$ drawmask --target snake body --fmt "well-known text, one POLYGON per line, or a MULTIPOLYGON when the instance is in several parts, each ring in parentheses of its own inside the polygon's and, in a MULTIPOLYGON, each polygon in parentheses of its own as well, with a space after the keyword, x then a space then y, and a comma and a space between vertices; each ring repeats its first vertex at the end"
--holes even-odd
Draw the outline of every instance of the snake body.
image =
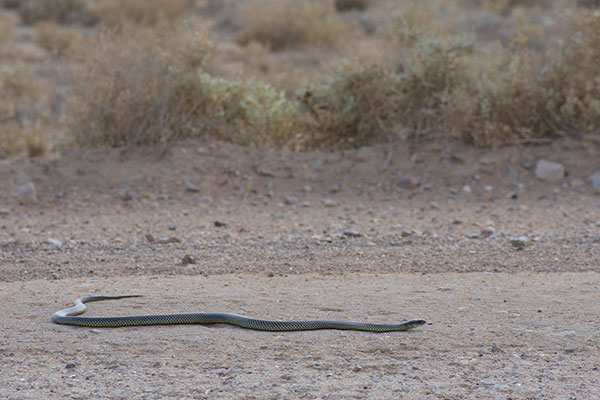
POLYGON ((142 296, 138 295, 124 295, 122 296, 93 296, 83 297, 75 300, 74 306, 55 312, 52 318, 55 323, 88 327, 116 327, 150 325, 193 324, 228 324, 248 329, 264 331, 297 331, 327 329, 351 330, 375 332, 405 331, 425 324, 425 320, 411 320, 396 324, 380 324, 323 320, 280 321, 256 319, 229 313, 196 313, 110 317, 81 317, 76 315, 84 313, 88 307, 83 303, 106 300, 112 300, 142 296))

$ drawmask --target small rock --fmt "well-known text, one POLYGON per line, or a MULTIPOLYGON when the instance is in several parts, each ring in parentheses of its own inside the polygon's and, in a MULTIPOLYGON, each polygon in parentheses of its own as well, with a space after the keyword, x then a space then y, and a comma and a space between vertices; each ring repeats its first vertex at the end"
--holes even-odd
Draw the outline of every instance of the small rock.
POLYGON ((401 188, 407 190, 413 190, 419 187, 421 183, 419 178, 414 176, 408 175, 399 174, 395 179, 395 183, 401 188))
POLYGON ((326 207, 335 207, 337 206, 337 202, 335 200, 328 198, 327 198, 323 201, 323 205, 326 207))
POLYGON ((357 231, 353 230, 345 230, 343 233, 344 236, 351 237, 362 237, 363 235, 363 234, 357 231))
POLYGON ((298 199, 296 197, 292 196, 284 196, 284 203, 287 205, 293 205, 298 203, 298 199))
POLYGON ((412 236, 413 234, 413 232, 404 230, 404 231, 401 232, 401 237, 405 238, 406 237, 412 236))
POLYGON ((158 244, 162 244, 177 243, 181 243, 181 240, 176 237, 169 237, 171 238, 160 239, 155 242, 158 244))
POLYGON ((578 188, 583 187, 585 183, 582 179, 578 178, 573 178, 569 183, 570 186, 574 188, 578 188))
POLYGON ((5 216, 10 214, 10 211, 7 209, 0 209, 0 216, 5 216))
POLYGON ((491 186, 486 186, 484 187, 483 200, 486 201, 492 201, 494 197, 493 194, 493 187, 491 186))
POLYGON ((521 165, 524 169, 529 170, 532 168, 533 168, 533 161, 529 159, 527 159, 523 161, 521 165))
POLYGON ((214 226, 217 227, 223 227, 227 226, 227 223, 220 221, 216 220, 218 221, 214 221, 214 226))
POLYGON ((47 244, 58 247, 60 247, 62 246, 62 242, 60 240, 53 238, 49 238, 45 240, 44 243, 47 244))
POLYGON ((37 192, 35 186, 32 182, 28 182, 20 186, 11 192, 11 195, 16 198, 20 204, 32 204, 37 202, 37 192))
POLYGON ((577 347, 575 346, 569 346, 564 349, 565 353, 572 353, 576 351, 577 349, 577 347))
POLYGON ((186 266, 190 264, 196 264, 196 260, 190 255, 186 255, 182 258, 181 262, 181 266, 186 266))
POLYGON ((310 202, 306 201, 304 201, 298 204, 301 207, 305 208, 310 206, 310 202))
POLYGON ((68 363, 65 365, 65 369, 72 369, 76 367, 76 364, 72 363, 68 363))
POLYGON ((510 240, 511 245, 519 250, 520 250, 524 248, 529 244, 530 240, 526 235, 518 237, 512 238, 510 240))
POLYGON ((186 191, 191 193, 195 193, 199 192, 199 187, 196 185, 190 182, 187 182, 185 183, 186 187, 186 191))
POLYGON ((495 234, 495 229, 491 226, 485 226, 481 231, 481 237, 486 238, 487 238, 495 234))
POLYGON ((537 163, 535 169, 535 173, 538 178, 545 181, 552 182, 558 181, 564 178, 565 172, 564 166, 561 164, 541 159, 537 163))
POLYGON ((133 199, 133 194, 132 194, 130 186, 125 186, 119 190, 119 195, 121 199, 122 200, 126 202, 134 200, 133 199))
POLYGON ((490 348, 490 352, 495 353, 497 353, 502 352, 501 348, 496 345, 494 345, 490 348))
POLYGON ((213 201, 212 197, 208 196, 203 196, 198 199, 197 205, 201 207, 205 207, 210 205, 213 201))
POLYGON ((341 191, 341 186, 338 184, 333 184, 330 189, 330 192, 333 194, 335 194, 341 191))
POLYGON ((600 190, 600 170, 595 173, 591 175, 587 178, 587 180, 591 185, 594 190, 600 190))
POLYGON ((155 242, 155 238, 152 234, 148 233, 146 234, 145 235, 145 239, 150 243, 155 242))
POLYGON ((452 288, 448 287, 438 287, 438 289, 436 290, 441 291, 449 291, 453 290, 452 288))
POLYGON ((255 173, 260 176, 265 177, 271 177, 271 178, 275 177, 275 174, 262 166, 254 165, 253 168, 255 173))
POLYGON ((177 229, 177 225, 175 224, 171 224, 168 226, 168 230, 173 231, 175 231, 177 229))
POLYGON ((465 194, 470 194, 472 191, 470 186, 468 185, 466 185, 462 187, 461 191, 465 194))
POLYGON ((270 271, 267 273, 267 277, 273 277, 275 276, 274 272, 270 271))
POLYGON ((507 166, 506 171, 507 178, 513 181, 517 179, 518 177, 518 173, 516 169, 511 166, 507 166))

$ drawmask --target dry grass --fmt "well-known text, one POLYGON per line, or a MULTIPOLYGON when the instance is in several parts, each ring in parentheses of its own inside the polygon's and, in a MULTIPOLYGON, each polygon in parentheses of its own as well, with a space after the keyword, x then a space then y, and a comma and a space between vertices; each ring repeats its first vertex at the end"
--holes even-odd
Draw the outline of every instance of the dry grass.
POLYGON ((74 49, 81 45, 82 40, 82 35, 76 30, 72 28, 59 25, 57 23, 48 21, 42 21, 36 23, 34 27, 36 34, 36 42, 41 47, 59 56, 66 56, 72 53, 74 49))
POLYGON ((400 73, 394 73, 381 67, 363 67, 343 70, 329 81, 306 92, 303 98, 304 103, 313 113, 318 132, 323 133, 315 139, 327 146, 358 146, 409 134, 415 137, 426 135, 452 135, 462 137, 478 145, 486 146, 517 142, 525 143, 542 138, 599 131, 600 127, 600 79, 597 72, 600 61, 600 11, 589 11, 581 30, 568 39, 548 47, 547 51, 541 54, 533 52, 524 44, 515 43, 511 48, 497 47, 494 51, 478 48, 468 41, 446 40, 433 36, 416 38, 400 73))
POLYGON ((204 62, 211 48, 204 31, 199 32, 184 26, 173 32, 167 25, 153 29, 125 27, 121 34, 103 32, 89 47, 94 51, 82 54, 82 66, 74 74, 73 88, 75 95, 71 102, 71 129, 78 143, 85 145, 100 145, 119 146, 125 144, 164 143, 182 136, 194 136, 210 133, 227 140, 245 144, 271 144, 282 145, 294 130, 296 107, 290 106, 283 93, 263 84, 247 80, 224 80, 203 72, 204 62))
POLYGON ((10 14, 6 13, 0 13, 0 49, 5 46, 9 44, 13 39, 15 27, 15 23, 14 19, 10 14))
POLYGON ((192 2, 189 0, 130 0, 126 1, 116 0, 105 0, 100 2, 92 9, 92 13, 97 16, 103 26, 114 28, 118 28, 126 24, 132 24, 150 26, 154 26, 168 22, 174 22, 180 19, 189 12, 192 2))
POLYGON ((300 48, 308 46, 329 47, 334 47, 345 39, 352 37, 355 29, 354 25, 337 17, 332 1, 325 1, 309 0, 300 2, 284 1, 271 1, 258 4, 254 3, 246 6, 244 14, 245 20, 245 26, 238 34, 236 39, 239 44, 244 45, 254 42, 258 42, 268 46, 271 50, 276 51, 288 48, 300 48))
POLYGON ((23 154, 34 156, 43 154, 49 146, 42 133, 42 125, 45 121, 47 116, 46 112, 49 95, 48 87, 42 82, 25 66, 18 65, 12 68, 6 67, 0 69, 0 156, 23 154))
POLYGON ((95 18, 87 12, 87 3, 83 0, 28 0, 21 3, 18 9, 22 19, 25 24, 30 25, 40 21, 51 21, 62 24, 71 23, 77 23, 85 25, 91 25, 95 22, 95 18))
MULTIPOLYGON (((231 54, 206 65, 213 48, 204 29, 196 30, 181 18, 196 6, 189 0, 145 0, 85 2, 81 0, 23 0, 19 9, 28 24, 36 21, 37 44, 59 55, 69 55, 60 62, 75 63, 71 82, 68 119, 71 133, 79 144, 119 146, 124 144, 163 143, 185 136, 211 135, 237 143, 261 146, 288 146, 299 143, 318 148, 354 147, 410 137, 459 137, 481 146, 533 142, 557 136, 600 131, 600 14, 593 1, 543 0, 460 0, 394 1, 272 0, 244 3, 245 25, 234 38, 242 47, 230 44, 231 54), (85 42, 75 30, 58 24, 75 21, 91 6, 102 25, 102 33, 85 42), (359 21, 360 15, 380 22, 371 36, 360 36, 353 21, 359 21), (315 77, 341 55, 364 61, 347 62, 320 80, 315 77), (337 14, 335 10, 358 9, 368 7, 369 14, 337 14), (298 98, 289 99, 300 86, 298 98)), ((0 80, 0 139, 5 153, 19 152, 33 154, 43 151, 45 141, 36 139, 45 129, 49 91, 35 87, 39 81, 17 67, 3 70, 0 80)), ((0 13, 0 47, 12 42, 14 25, 0 13)), ((229 36, 231 26, 222 25, 214 30, 216 41, 229 36)))

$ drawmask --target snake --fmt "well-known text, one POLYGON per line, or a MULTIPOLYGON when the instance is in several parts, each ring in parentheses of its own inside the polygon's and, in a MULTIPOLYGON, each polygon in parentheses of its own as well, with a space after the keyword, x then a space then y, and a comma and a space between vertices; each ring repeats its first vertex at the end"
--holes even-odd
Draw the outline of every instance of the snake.
POLYGON ((195 324, 227 324, 251 330, 280 332, 287 331, 301 331, 325 329, 348 330, 376 332, 406 331, 424 325, 426 321, 419 319, 393 324, 380 324, 360 322, 353 322, 326 320, 309 320, 287 321, 255 319, 236 314, 219 312, 202 312, 198 313, 142 315, 111 317, 82 317, 77 315, 84 314, 87 308, 85 303, 107 300, 114 300, 127 298, 142 297, 141 295, 123 295, 119 296, 89 296, 76 299, 73 306, 53 313, 52 321, 58 324, 97 328, 154 325, 195 324))

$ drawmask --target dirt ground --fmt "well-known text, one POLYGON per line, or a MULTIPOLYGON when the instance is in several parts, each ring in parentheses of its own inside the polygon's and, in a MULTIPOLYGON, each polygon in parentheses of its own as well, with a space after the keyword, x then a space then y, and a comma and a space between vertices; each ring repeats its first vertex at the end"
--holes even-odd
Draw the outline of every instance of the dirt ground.
POLYGON ((0 309, 5 313, 0 329, 0 397, 12 399, 45 398, 308 398, 575 399, 600 398, 600 199, 585 179, 600 168, 600 143, 592 136, 586 139, 564 139, 549 145, 482 150, 455 143, 382 146, 353 151, 292 153, 240 147, 220 142, 185 141, 159 152, 146 149, 68 151, 42 159, 0 160, 0 309), (50 322, 52 313, 84 295, 111 295, 139 293, 142 298, 91 304, 88 315, 117 315, 206 311, 224 311, 271 319, 327 319, 390 322, 421 318, 429 323, 413 331, 378 334, 342 331, 278 333, 255 332, 228 326, 167 326, 97 329, 60 326, 50 322), (534 176, 533 165, 542 158, 564 164, 568 176, 559 182, 544 182, 534 176), (35 185, 37 200, 18 199, 10 192, 29 181, 35 185), (408 190, 400 186, 402 174, 419 179, 419 186, 408 190), (521 247, 510 239, 528 236, 521 247))

